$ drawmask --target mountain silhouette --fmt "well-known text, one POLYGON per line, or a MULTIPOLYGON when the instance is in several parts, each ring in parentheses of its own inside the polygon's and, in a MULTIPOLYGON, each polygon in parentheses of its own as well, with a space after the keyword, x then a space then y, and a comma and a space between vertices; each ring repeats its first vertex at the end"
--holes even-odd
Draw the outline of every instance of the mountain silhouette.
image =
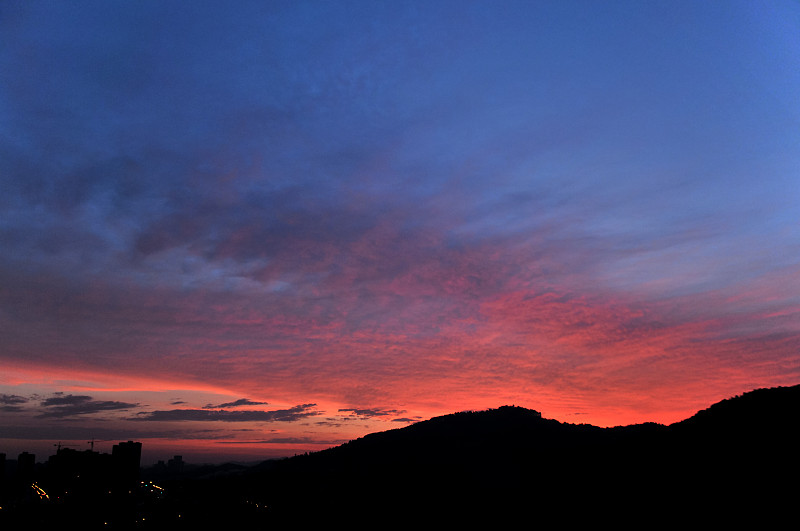
POLYGON ((800 386, 756 390, 719 402, 683 421, 668 426, 654 423, 604 428, 543 418, 539 412, 515 406, 445 415, 402 428, 368 435, 331 449, 268 463, 236 482, 247 481, 247 489, 269 507, 268 516, 278 522, 320 523, 343 520, 346 514, 368 521, 512 524, 522 518, 576 525, 609 522, 645 525, 691 521, 709 525, 751 522, 761 525, 791 514, 798 498, 800 386))
POLYGON ((80 524, 81 529, 188 529, 209 528, 276 529, 344 526, 349 529, 400 527, 570 528, 601 525, 619 528, 644 528, 682 526, 771 528, 795 520, 800 490, 800 385, 756 390, 718 402, 680 422, 669 425, 649 423, 607 428, 549 420, 536 411, 514 406, 449 414, 400 428, 371 434, 323 451, 246 466, 236 465, 204 466, 156 479, 163 489, 156 498, 137 498, 125 507, 126 514, 91 510, 91 500, 77 508, 54 502, 29 513, 0 510, 0 524, 31 524, 41 529, 66 522, 80 524))

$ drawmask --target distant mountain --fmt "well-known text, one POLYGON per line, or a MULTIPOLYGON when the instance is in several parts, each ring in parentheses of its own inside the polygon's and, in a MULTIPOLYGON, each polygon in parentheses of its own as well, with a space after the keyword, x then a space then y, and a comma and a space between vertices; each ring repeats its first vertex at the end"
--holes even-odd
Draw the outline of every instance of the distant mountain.
POLYGON ((251 487, 271 509, 274 518, 312 518, 352 510, 364 517, 398 519, 433 518, 451 521, 514 519, 531 514, 560 516, 574 522, 598 522, 605 518, 628 521, 656 517, 676 522, 684 518, 718 523, 757 516, 761 524, 796 504, 799 494, 800 386, 756 390, 722 401, 681 422, 666 426, 653 423, 611 428, 563 423, 542 417, 538 412, 513 406, 441 416, 403 428, 371 434, 335 448, 274 463, 271 469, 259 472, 251 487))
POLYGON ((679 430, 688 428, 705 431, 725 431, 736 430, 741 426, 760 427, 772 432, 790 428, 800 419, 800 385, 795 386, 758 389, 721 401, 697 413, 688 419, 671 425, 679 430))
POLYGON ((71 507, 57 500, 32 512, 0 510, 0 528, 14 529, 23 522, 43 529, 67 522, 84 529, 203 529, 370 528, 537 528, 552 529, 609 526, 616 528, 708 527, 716 529, 750 526, 764 529, 795 521, 800 488, 800 386, 756 390, 719 402, 672 426, 650 423, 607 428, 544 419, 539 412, 515 406, 445 415, 402 428, 368 435, 331 449, 248 467, 237 465, 191 468, 174 477, 164 476, 151 490, 156 496, 135 497, 123 510, 105 510, 116 519, 110 524, 91 504, 71 507))

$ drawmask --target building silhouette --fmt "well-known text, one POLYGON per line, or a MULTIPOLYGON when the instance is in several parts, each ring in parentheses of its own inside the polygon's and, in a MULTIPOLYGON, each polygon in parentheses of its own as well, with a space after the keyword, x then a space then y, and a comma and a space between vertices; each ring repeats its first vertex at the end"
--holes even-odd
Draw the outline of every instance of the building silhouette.
POLYGON ((123 489, 134 487, 139 481, 142 443, 140 442, 127 441, 116 444, 112 447, 111 461, 115 479, 115 485, 123 489))
POLYGON ((110 455, 89 450, 81 451, 69 448, 59 448, 56 454, 51 456, 47 461, 46 472, 47 485, 55 492, 69 492, 72 497, 93 495, 109 486, 112 469, 110 455))
POLYGON ((173 475, 182 473, 184 469, 184 462, 181 455, 177 455, 173 458, 168 460, 167 467, 168 472, 173 475))
POLYGON ((17 476, 20 481, 29 481, 33 480, 35 471, 35 455, 25 451, 18 455, 17 466, 17 476))

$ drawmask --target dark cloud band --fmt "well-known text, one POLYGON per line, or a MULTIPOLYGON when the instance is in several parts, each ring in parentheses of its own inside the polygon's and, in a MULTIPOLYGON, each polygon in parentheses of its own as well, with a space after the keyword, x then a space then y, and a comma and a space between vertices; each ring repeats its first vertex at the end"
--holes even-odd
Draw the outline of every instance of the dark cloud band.
POLYGON ((317 404, 303 404, 288 409, 268 411, 239 411, 192 409, 182 409, 146 412, 140 413, 135 417, 128 419, 135 421, 191 421, 214 422, 293 422, 320 414, 313 409, 317 404))

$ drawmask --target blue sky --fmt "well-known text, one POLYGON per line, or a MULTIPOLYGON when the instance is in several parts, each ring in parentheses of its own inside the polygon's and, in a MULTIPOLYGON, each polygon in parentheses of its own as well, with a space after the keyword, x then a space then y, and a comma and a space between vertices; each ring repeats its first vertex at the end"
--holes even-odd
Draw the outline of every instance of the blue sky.
POLYGON ((434 414, 513 403, 541 410, 548 417, 606 425, 649 420, 671 422, 722 398, 760 386, 795 384, 798 379, 800 214, 800 8, 793 2, 138 2, 11 2, 0 7, 0 325, 0 386, 12 448, 46 438, 25 428, 38 414, 54 423, 47 436, 82 423, 87 433, 112 424, 119 438, 150 437, 153 445, 181 444, 202 416, 208 455, 224 451, 214 441, 274 454, 295 449, 267 444, 258 430, 280 430, 276 438, 323 445, 434 414), (49 415, 53 398, 79 405, 70 419, 49 415), (232 404, 251 415, 203 414, 205 404, 232 404), (225 429, 232 417, 246 418, 247 433, 225 429), (280 415, 280 411, 314 411, 314 415, 280 415), (173 426, 163 418, 194 418, 173 426))

